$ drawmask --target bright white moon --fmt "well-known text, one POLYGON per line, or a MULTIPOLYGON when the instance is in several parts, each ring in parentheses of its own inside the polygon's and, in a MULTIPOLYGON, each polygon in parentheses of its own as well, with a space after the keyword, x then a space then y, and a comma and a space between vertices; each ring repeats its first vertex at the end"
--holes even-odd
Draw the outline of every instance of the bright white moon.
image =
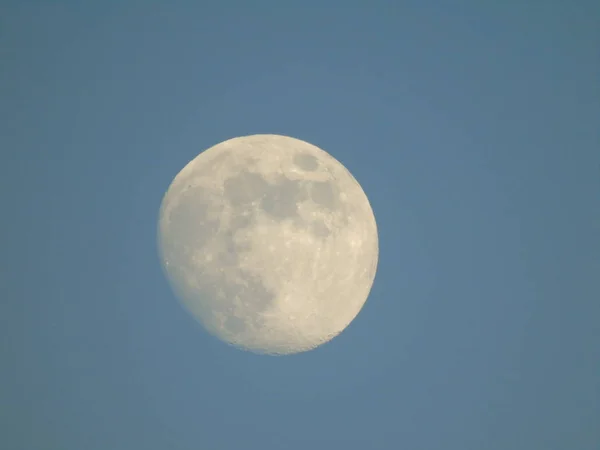
POLYGON ((228 140, 206 150, 185 166, 172 182, 162 202, 159 221, 159 247, 163 264, 173 289, 193 316, 211 333, 229 344, 258 353, 289 354, 310 350, 330 340, 344 330, 357 315, 366 301, 375 277, 378 257, 378 240, 376 223, 369 201, 359 184, 343 165, 326 152, 304 141, 279 135, 253 135, 228 140))

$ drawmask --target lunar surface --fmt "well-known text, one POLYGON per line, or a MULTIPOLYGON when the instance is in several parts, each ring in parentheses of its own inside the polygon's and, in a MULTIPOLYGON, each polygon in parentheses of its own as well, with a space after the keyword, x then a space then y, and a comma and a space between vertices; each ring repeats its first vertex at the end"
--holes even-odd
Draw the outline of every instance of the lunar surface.
POLYGON ((378 260, 378 240, 376 222, 369 202, 360 185, 343 165, 326 152, 304 141, 279 135, 253 135, 231 139, 209 148, 186 165, 174 179, 163 199, 160 211, 158 237, 160 254, 166 274, 175 292, 189 312, 212 334, 231 345, 257 353, 288 354, 310 350, 334 338, 350 324, 364 305, 373 284, 378 260))

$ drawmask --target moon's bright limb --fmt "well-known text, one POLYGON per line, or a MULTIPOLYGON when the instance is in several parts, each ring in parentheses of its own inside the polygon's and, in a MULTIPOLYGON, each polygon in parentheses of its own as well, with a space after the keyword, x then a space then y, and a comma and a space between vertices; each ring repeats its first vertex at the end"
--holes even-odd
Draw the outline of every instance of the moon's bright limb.
POLYGON ((235 346, 258 353, 289 354, 310 350, 330 340, 344 330, 357 315, 368 297, 375 275, 378 257, 378 240, 376 223, 369 201, 358 183, 342 164, 322 150, 304 141, 279 135, 253 135, 228 140, 206 150, 185 166, 172 182, 162 202, 159 221, 159 247, 165 270, 176 293, 190 312, 214 335, 235 346))

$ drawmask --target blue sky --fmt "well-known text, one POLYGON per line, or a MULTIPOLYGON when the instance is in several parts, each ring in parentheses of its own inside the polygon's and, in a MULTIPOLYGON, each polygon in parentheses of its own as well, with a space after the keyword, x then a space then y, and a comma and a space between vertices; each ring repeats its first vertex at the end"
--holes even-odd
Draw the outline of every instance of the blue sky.
POLYGON ((0 284, 0 322, 4 336, 0 348, 0 447, 7 450, 302 449, 558 449, 597 450, 600 440, 600 7, 595 1, 557 2, 321 2, 46 2, 4 1, 0 6, 0 194, 3 206, 0 284), (161 270, 155 243, 159 202, 175 174, 200 151, 228 138, 254 133, 286 134, 311 142, 332 154, 354 174, 369 197, 378 223, 381 248, 378 273, 366 307, 343 334, 313 352, 278 358, 241 352, 208 336, 175 299, 161 270))

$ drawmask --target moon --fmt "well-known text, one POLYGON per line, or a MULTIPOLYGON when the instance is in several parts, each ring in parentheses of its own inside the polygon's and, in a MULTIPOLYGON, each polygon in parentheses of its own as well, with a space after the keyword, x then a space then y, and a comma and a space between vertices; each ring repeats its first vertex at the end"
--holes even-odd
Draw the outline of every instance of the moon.
POLYGON ((229 139, 203 151, 176 175, 163 198, 159 213, 158 244, 162 264, 172 288, 187 310, 214 336, 235 347, 260 354, 286 355, 311 350, 329 341, 343 331, 356 317, 366 301, 374 281, 379 253, 377 227, 370 203, 359 183, 341 163, 320 148, 296 138, 270 134, 260 134, 229 139))

